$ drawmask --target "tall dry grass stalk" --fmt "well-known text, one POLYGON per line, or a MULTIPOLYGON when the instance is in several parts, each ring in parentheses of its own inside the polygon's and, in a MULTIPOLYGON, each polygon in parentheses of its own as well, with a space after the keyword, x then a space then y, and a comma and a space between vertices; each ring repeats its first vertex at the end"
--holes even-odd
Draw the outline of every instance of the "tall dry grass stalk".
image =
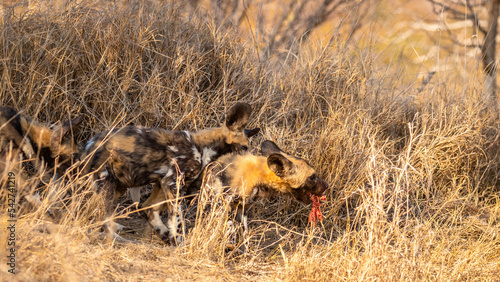
MULTIPOLYGON (((322 207, 326 219, 316 228, 307 225, 310 208, 287 199, 262 200, 249 211, 250 221, 247 254, 226 253, 228 212, 224 203, 208 205, 206 209, 186 208, 186 243, 178 247, 166 246, 152 234, 146 220, 129 208, 121 212, 119 222, 135 228, 136 234, 123 235, 135 243, 106 243, 96 235, 101 223, 96 220, 103 211, 101 196, 94 191, 88 176, 75 176, 68 172, 54 200, 44 199, 40 208, 19 213, 17 236, 18 275, 9 277, 4 261, 6 254, 6 192, 2 190, 1 276, 24 280, 129 280, 158 279, 189 280, 200 279, 223 280, 425 280, 498 279, 500 274, 499 127, 496 114, 486 109, 477 93, 481 86, 472 81, 464 85, 447 78, 418 92, 418 83, 400 85, 401 73, 377 62, 373 49, 359 49, 336 34, 325 48, 302 44, 298 53, 280 61, 258 61, 251 43, 242 42, 227 24, 196 13, 181 12, 174 3, 130 2, 111 5, 103 2, 77 3, 67 9, 5 14, 1 30, 0 101, 3 106, 12 106, 41 121, 52 122, 80 114, 87 116, 75 138, 81 143, 97 132, 126 124, 195 130, 217 125, 228 107, 240 99, 250 102, 254 109, 252 125, 262 127, 263 133, 251 142, 256 149, 264 139, 273 140, 284 149, 308 160, 329 183, 328 200, 322 207), (56 210, 56 220, 46 217, 47 208, 56 210)), ((41 172, 32 175, 31 182, 45 181, 41 172)))

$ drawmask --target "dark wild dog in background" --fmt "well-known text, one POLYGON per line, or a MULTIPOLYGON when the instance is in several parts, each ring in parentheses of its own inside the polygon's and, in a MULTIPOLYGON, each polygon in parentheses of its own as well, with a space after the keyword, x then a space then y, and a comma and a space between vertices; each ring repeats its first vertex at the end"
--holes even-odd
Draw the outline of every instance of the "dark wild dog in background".
POLYGON ((93 173, 94 180, 98 180, 101 191, 105 192, 106 221, 103 227, 108 233, 116 238, 121 238, 114 232, 123 227, 113 222, 112 217, 114 206, 114 201, 128 189, 153 183, 153 189, 151 195, 142 206, 147 207, 154 206, 147 211, 149 224, 160 238, 169 243, 179 243, 177 231, 183 215, 179 204, 177 211, 173 202, 177 195, 182 196, 189 185, 198 178, 205 166, 222 155, 247 149, 249 142, 248 138, 258 133, 259 129, 248 130, 244 128, 250 119, 251 107, 248 103, 236 103, 227 114, 225 124, 221 127, 202 130, 198 132, 178 131, 169 131, 164 129, 129 126, 97 134, 86 145, 82 159, 85 164, 84 173, 93 173), (166 227, 160 217, 160 212, 167 209, 169 213, 166 227), (167 204, 154 205, 169 200, 167 204), (89 157, 84 160, 84 155, 89 157))
MULTIPOLYGON (((214 197, 221 196, 230 203, 231 209, 237 223, 243 225, 245 235, 248 229, 246 211, 256 199, 277 196, 291 196, 296 200, 306 204, 312 204, 311 196, 322 196, 328 185, 305 160, 285 153, 274 142, 266 140, 262 143, 261 148, 263 156, 257 156, 250 153, 242 154, 230 154, 223 156, 211 164, 204 172, 206 181, 202 191, 203 197, 209 196, 214 197)), ((241 251, 245 251, 246 247, 242 246, 241 251)), ((227 224, 233 225, 232 219, 227 224)))
MULTIPOLYGON (((26 189, 28 174, 23 168, 23 163, 31 165, 36 169, 45 170, 53 176, 53 181, 47 193, 49 198, 55 194, 58 184, 59 178, 66 170, 78 160, 78 148, 71 133, 72 129, 83 120, 83 116, 63 122, 58 122, 51 126, 40 123, 20 113, 16 110, 11 108, 0 107, 0 170, 2 174, 2 186, 4 185, 6 177, 9 172, 13 172, 16 176, 16 187, 19 189, 26 189)), ((21 191, 22 195, 33 205, 40 205, 39 195, 33 195, 27 194, 27 191, 21 191)))

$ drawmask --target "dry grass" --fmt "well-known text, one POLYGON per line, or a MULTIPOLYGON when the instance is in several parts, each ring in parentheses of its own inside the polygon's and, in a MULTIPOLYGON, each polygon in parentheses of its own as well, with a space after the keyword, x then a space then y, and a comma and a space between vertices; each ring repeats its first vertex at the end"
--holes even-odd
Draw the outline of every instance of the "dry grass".
MULTIPOLYGON (((71 201, 44 202, 42 209, 23 212, 17 224, 17 280, 140 280, 144 279, 201 280, 423 280, 496 279, 500 276, 499 127, 497 114, 483 105, 478 92, 481 85, 472 80, 465 83, 445 78, 419 92, 420 82, 401 86, 399 73, 386 70, 399 67, 379 65, 373 50, 344 44, 339 35, 324 49, 303 45, 298 52, 279 62, 259 62, 252 44, 242 42, 227 26, 200 14, 182 14, 171 4, 153 4, 114 6, 96 3, 70 8, 64 12, 54 11, 5 16, 1 31, 0 100, 2 105, 18 108, 42 121, 51 122, 80 114, 86 115, 83 128, 75 136, 80 143, 97 132, 129 123, 173 129, 200 129, 221 123, 226 109, 236 101, 249 101, 255 110, 252 123, 261 127, 264 133, 251 142, 256 149, 264 139, 271 139, 286 150, 306 158, 330 184, 327 203, 322 206, 325 219, 316 230, 306 224, 310 208, 286 199, 263 200, 250 211, 249 253, 242 255, 224 252, 226 210, 223 205, 214 205, 202 214, 190 205, 186 214, 186 244, 177 248, 166 246, 152 235, 145 219, 133 213, 118 221, 136 228, 137 235, 126 235, 137 243, 110 244, 98 239, 93 232, 100 223, 93 220, 102 210, 99 195, 94 195, 84 177, 69 180, 61 190, 59 199, 72 190, 71 201), (56 225, 50 224, 43 211, 50 205, 55 206, 58 213, 56 225)), ((2 204, 1 245, 6 242, 6 207, 2 204)), ((2 277, 11 277, 4 262, 7 252, 6 246, 0 249, 2 277)), ((42 180, 38 173, 32 181, 42 180)), ((3 204, 7 195, 1 191, 3 204)))

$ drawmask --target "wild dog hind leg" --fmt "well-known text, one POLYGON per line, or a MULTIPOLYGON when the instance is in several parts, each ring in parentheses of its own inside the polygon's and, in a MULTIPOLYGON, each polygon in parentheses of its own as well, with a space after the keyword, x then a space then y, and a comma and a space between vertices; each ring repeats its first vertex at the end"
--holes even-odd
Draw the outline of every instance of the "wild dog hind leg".
POLYGON ((121 239, 121 237, 115 233, 125 228, 124 226, 115 222, 113 218, 114 217, 114 213, 116 206, 116 201, 123 193, 124 189, 117 189, 119 188, 115 181, 111 180, 108 176, 102 182, 101 190, 104 194, 105 215, 103 227, 104 231, 115 238, 121 239))
POLYGON ((152 192, 150 196, 143 205, 144 209, 145 208, 152 206, 151 209, 147 210, 148 220, 149 225, 151 226, 155 234, 164 241, 168 243, 173 243, 172 240, 173 236, 170 232, 170 230, 163 222, 160 216, 160 212, 168 208, 169 215, 174 213, 172 201, 174 200, 174 197, 170 190, 165 191, 158 183, 154 183, 152 192), (166 203, 163 203, 167 200, 170 200, 166 203))

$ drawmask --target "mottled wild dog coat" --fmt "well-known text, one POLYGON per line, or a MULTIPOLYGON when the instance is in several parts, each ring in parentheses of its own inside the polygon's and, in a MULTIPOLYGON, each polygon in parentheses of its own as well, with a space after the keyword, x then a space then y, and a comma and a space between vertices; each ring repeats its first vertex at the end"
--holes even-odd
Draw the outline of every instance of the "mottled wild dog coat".
MULTIPOLYGON (((66 169, 78 160, 78 148, 73 138, 72 134, 69 134, 73 128, 83 120, 83 116, 63 122, 58 122, 51 126, 40 123, 26 116, 11 108, 0 107, 0 169, 2 173, 2 185, 6 176, 9 171, 16 173, 17 188, 24 188, 26 184, 27 176, 26 172, 22 168, 22 162, 29 162, 36 168, 46 167, 49 172, 53 173, 55 180, 60 175, 64 173, 66 169)), ((40 203, 38 199, 31 195, 25 195, 29 202, 36 205, 40 203)))
MULTIPOLYGON (((248 138, 258 133, 259 129, 249 130, 244 129, 249 119, 251 112, 251 106, 246 103, 238 103, 227 112, 225 123, 222 127, 207 129, 198 132, 178 131, 169 131, 161 129, 130 126, 116 129, 96 135, 87 143, 84 155, 90 155, 85 169, 86 173, 93 172, 95 179, 99 179, 106 194, 107 220, 103 227, 110 233, 116 236, 115 231, 120 227, 109 218, 113 211, 113 200, 120 196, 129 188, 153 184, 153 191, 142 207, 148 207, 167 200, 175 199, 177 183, 181 183, 179 195, 183 195, 187 187, 196 180, 206 165, 222 155, 246 149, 249 143, 248 138)), ((148 212, 148 221, 157 235, 164 240, 171 243, 177 243, 177 229, 182 216, 180 209, 175 211, 172 201, 166 204, 153 206, 148 212), (161 210, 169 210, 168 229, 163 223, 159 215, 161 210)))
MULTIPOLYGON (((291 196, 295 199, 306 204, 312 203, 311 195, 321 196, 328 187, 327 183, 319 177, 313 168, 304 159, 290 155, 284 152, 272 141, 264 141, 261 146, 262 156, 257 156, 250 153, 242 154, 230 154, 223 156, 209 166, 205 171, 206 184, 203 189, 204 194, 223 195, 225 199, 229 200, 237 222, 243 224, 245 234, 247 230, 247 217, 244 213, 256 199, 282 195, 291 196)), ((227 222, 232 225, 232 221, 227 222)))

